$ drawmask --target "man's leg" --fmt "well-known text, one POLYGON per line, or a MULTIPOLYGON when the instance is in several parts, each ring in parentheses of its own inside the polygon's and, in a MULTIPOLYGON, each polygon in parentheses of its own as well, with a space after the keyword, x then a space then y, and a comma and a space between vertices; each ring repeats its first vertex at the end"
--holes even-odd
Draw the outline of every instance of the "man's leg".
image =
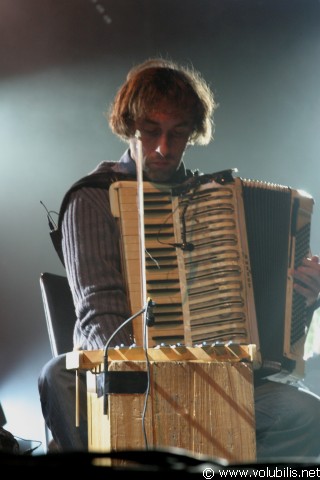
POLYGON ((281 457, 310 458, 318 457, 320 450, 320 440, 319 436, 320 420, 320 398, 306 390, 300 389, 296 387, 284 384, 269 381, 255 388, 255 403, 256 425, 257 449, 257 457, 258 461, 281 457))
POLYGON ((87 422, 86 381, 85 372, 79 372, 80 422, 79 428, 75 426, 76 422, 75 408, 76 404, 76 397, 75 393, 76 379, 74 371, 66 369, 66 355, 61 355, 50 360, 43 368, 39 377, 38 383, 42 410, 45 421, 47 425, 50 429, 54 440, 60 451, 87 451, 88 447, 87 422))

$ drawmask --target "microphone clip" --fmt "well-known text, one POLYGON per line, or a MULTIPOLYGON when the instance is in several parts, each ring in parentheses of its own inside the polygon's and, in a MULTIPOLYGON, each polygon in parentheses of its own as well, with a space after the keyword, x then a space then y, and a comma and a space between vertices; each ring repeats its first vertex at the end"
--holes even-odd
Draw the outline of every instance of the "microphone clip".
POLYGON ((155 321, 155 317, 153 311, 153 307, 157 305, 156 304, 150 297, 148 297, 146 311, 146 325, 149 327, 154 325, 155 321))

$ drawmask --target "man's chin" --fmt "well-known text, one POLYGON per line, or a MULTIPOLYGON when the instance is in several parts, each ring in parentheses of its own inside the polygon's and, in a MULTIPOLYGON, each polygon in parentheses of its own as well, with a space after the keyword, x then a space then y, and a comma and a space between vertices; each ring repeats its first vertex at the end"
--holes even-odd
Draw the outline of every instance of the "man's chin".
POLYGON ((170 182, 170 180, 172 176, 172 174, 168 175, 162 174, 161 175, 157 174, 148 174, 148 178, 151 182, 158 183, 170 182))
POLYGON ((176 172, 171 170, 173 169, 168 170, 162 169, 159 169, 155 170, 147 170, 146 174, 149 180, 153 182, 169 182, 175 173, 176 172))

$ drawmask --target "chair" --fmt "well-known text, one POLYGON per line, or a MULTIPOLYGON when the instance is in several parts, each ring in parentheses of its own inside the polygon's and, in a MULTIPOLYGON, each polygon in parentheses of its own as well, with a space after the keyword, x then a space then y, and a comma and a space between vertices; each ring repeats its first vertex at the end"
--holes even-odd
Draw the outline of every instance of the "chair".
MULTIPOLYGON (((72 351, 73 347, 73 331, 76 319, 73 300, 70 288, 66 277, 48 272, 45 272, 40 274, 40 287, 43 303, 49 339, 53 357, 72 351)), ((56 449, 52 439, 50 430, 45 425, 45 448, 47 452, 56 449)))

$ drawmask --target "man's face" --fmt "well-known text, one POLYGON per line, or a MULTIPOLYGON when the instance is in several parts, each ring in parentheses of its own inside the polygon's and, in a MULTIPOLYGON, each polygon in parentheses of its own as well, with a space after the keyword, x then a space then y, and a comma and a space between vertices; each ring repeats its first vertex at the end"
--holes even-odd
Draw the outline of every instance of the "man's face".
POLYGON ((141 119, 136 122, 136 129, 140 134, 141 147, 139 155, 139 142, 136 138, 130 139, 130 148, 132 157, 137 164, 140 160, 139 157, 142 153, 142 166, 143 170, 151 181, 158 182, 164 182, 169 181, 172 176, 178 169, 181 163, 185 149, 193 127, 190 113, 160 108, 156 111, 150 112, 146 117, 141 119))

